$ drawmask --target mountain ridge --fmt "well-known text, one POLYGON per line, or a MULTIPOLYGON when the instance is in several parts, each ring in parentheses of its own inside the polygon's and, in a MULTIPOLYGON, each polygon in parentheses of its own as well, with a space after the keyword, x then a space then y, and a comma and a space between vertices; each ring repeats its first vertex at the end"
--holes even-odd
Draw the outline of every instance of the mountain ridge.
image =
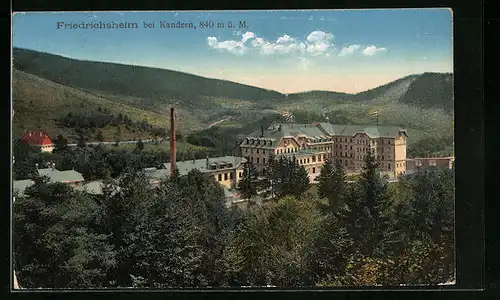
MULTIPOLYGON (((448 76, 452 76, 452 73, 428 72, 407 75, 398 79, 389 82, 380 86, 355 93, 350 93, 331 90, 309 90, 291 93, 283 93, 272 89, 268 89, 230 80, 220 79, 208 77, 181 71, 177 71, 163 68, 154 67, 150 67, 120 63, 116 63, 97 61, 70 58, 62 55, 22 48, 13 47, 14 66, 15 68, 40 77, 50 79, 55 82, 67 85, 74 85, 66 82, 55 76, 44 76, 43 71, 34 72, 33 68, 24 71, 25 65, 25 60, 19 64, 19 57, 29 55, 31 60, 39 58, 52 59, 58 59, 67 63, 73 62, 77 64, 88 64, 96 66, 107 66, 110 68, 133 68, 139 71, 150 71, 156 73, 165 73, 162 75, 177 75, 183 77, 192 79, 196 81, 205 80, 208 82, 217 84, 230 84, 259 91, 263 93, 271 93, 275 98, 282 99, 299 98, 303 96, 311 95, 315 96, 319 94, 325 95, 332 94, 336 96, 342 96, 358 98, 367 96, 384 87, 405 79, 430 74, 448 76)), ((208 94, 202 94, 205 96, 220 96, 219 95, 208 94)), ((234 97, 234 95, 224 95, 230 97, 234 97)), ((241 98, 243 101, 248 99, 241 98)), ((200 92, 203 92, 203 87, 200 92)))

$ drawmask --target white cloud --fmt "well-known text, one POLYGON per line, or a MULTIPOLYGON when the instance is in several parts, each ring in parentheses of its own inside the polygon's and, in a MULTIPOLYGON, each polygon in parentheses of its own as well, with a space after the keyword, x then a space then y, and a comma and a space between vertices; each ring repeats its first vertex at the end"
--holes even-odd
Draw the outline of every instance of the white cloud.
POLYGON ((306 41, 298 41, 293 37, 286 34, 277 38, 276 42, 270 42, 261 37, 257 37, 253 32, 247 32, 243 34, 240 34, 241 40, 218 41, 217 37, 208 37, 207 42, 210 47, 216 49, 229 52, 235 54, 243 54, 248 52, 252 49, 258 51, 262 54, 268 55, 275 54, 299 54, 308 53, 313 56, 323 54, 334 46, 331 42, 333 35, 329 33, 321 31, 313 31, 307 36, 306 41))
POLYGON ((385 51, 387 49, 385 48, 377 48, 376 46, 372 45, 373 46, 369 46, 363 49, 363 54, 367 56, 372 56, 379 52, 385 51))
POLYGON ((278 38, 277 41, 278 44, 282 43, 286 43, 295 41, 295 39, 285 34, 284 36, 278 38))
POLYGON ((330 43, 333 38, 333 34, 325 32, 321 31, 313 31, 308 35, 307 40, 307 52, 311 54, 312 55, 318 55, 322 54, 328 50, 334 44, 330 43))
POLYGON ((361 48, 361 45, 357 44, 354 44, 343 48, 338 55, 339 56, 345 56, 353 54, 353 53, 361 48))
POLYGON ((248 40, 254 38, 255 38, 255 34, 252 32, 247 32, 242 35, 242 43, 244 43, 248 40))
POLYGON ((207 44, 211 47, 222 51, 226 51, 233 54, 240 55, 245 53, 249 50, 248 49, 244 44, 243 42, 239 41, 230 40, 224 41, 219 42, 216 37, 208 37, 207 40, 207 44))

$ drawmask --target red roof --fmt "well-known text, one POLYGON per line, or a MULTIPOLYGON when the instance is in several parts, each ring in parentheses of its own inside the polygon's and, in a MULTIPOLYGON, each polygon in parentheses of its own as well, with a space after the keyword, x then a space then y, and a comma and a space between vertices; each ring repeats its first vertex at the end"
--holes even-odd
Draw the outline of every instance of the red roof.
POLYGON ((35 131, 31 132, 26 132, 23 136, 21 141, 25 142, 30 145, 52 145, 53 143, 49 136, 44 132, 42 131, 35 131))

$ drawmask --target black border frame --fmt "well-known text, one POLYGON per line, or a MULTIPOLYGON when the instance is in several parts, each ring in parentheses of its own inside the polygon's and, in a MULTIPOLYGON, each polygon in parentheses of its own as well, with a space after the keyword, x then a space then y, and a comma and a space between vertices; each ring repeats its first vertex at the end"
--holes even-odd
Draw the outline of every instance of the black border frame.
MULTIPOLYGON (((335 5, 316 0, 305 1, 277 1, 273 3, 266 1, 266 5, 254 3, 211 4, 209 8, 206 3, 201 4, 190 1, 144 1, 134 4, 122 1, 88 1, 77 3, 66 1, 54 1, 50 3, 34 0, 17 0, 12 4, 11 11, 54 11, 69 10, 73 11, 112 10, 186 10, 257 9, 313 9, 400 8, 447 7, 453 8, 454 30, 454 62, 455 114, 455 154, 458 159, 456 179, 456 234, 457 284, 453 286, 444 286, 438 290, 445 291, 440 295, 452 293, 454 298, 459 295, 453 291, 464 291, 469 290, 474 293, 465 293, 467 298, 477 298, 477 292, 486 287, 485 271, 484 208, 485 188, 484 134, 483 87, 483 12, 482 1, 463 1, 459 3, 444 1, 414 0, 410 1, 399 0, 359 1, 337 1, 335 5)), ((249 295, 262 296, 266 294, 274 298, 280 295, 291 296, 297 292, 254 290, 250 293, 246 290, 228 291, 222 294, 229 295, 242 291, 249 295)), ((361 288, 353 290, 332 290, 327 292, 311 291, 312 295, 353 295, 361 288)), ((384 294, 395 294, 375 288, 367 288, 362 290, 377 291, 369 294, 375 298, 384 294)), ((422 290, 418 294, 427 298, 434 294, 436 290, 426 291, 426 287, 418 287, 411 290, 422 290)), ((6 228, 10 228, 10 203, 5 201, 9 215, 5 222, 6 228)), ((121 292, 116 290, 111 292, 97 291, 84 295, 103 294, 109 295, 121 292)), ((190 293, 180 292, 187 296, 201 295, 199 292, 190 293)), ((7 108, 10 131, 10 100, 7 108)), ((8 253, 10 259, 10 244, 5 243, 8 253)), ((7 276, 10 287, 12 278, 10 272, 7 276)), ((209 291, 213 295, 219 295, 218 291, 209 291)), ((8 20, 10 24, 3 27, 10 29, 12 23, 8 20)), ((155 290, 149 290, 145 293, 154 294, 155 290)), ((11 270, 9 265, 1 270, 11 270)), ((299 293, 307 298, 309 294, 299 293)), ((10 240, 10 231, 6 233, 10 240)), ((18 296, 24 292, 15 292, 18 296)), ((9 59, 11 59, 11 53, 9 48, 9 59)), ((10 70, 11 60, 9 60, 9 74, 10 70)), ((74 289, 70 293, 79 291, 74 289)), ((396 288, 391 291, 401 290, 396 288)))

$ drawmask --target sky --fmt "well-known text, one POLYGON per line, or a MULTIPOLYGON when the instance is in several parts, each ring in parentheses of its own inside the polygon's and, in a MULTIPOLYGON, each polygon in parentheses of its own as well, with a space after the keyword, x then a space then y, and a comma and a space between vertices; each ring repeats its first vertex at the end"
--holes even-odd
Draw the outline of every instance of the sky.
POLYGON ((161 68, 247 84, 286 93, 319 90, 354 93, 370 89, 408 75, 429 72, 453 72, 453 41, 452 10, 442 9, 327 10, 293 11, 223 11, 105 12, 45 12, 15 13, 13 17, 12 46, 56 54, 75 59, 111 62, 161 68), (137 28, 77 28, 89 24, 137 24, 137 28), (161 28, 161 22, 192 24, 183 28, 161 28))

